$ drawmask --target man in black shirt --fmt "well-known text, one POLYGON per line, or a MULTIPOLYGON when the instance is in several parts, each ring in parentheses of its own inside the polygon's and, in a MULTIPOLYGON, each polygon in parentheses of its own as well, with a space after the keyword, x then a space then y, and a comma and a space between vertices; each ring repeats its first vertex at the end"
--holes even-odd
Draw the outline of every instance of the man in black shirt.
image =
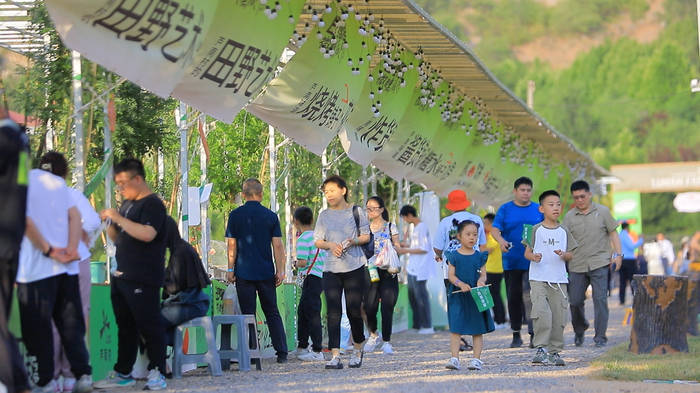
POLYGON ((1 119, 0 124, 0 205, 2 209, 0 216, 0 365, 0 385, 4 385, 9 393, 27 391, 29 386, 23 362, 14 339, 8 329, 8 322, 12 298, 12 293, 17 272, 20 244, 25 231, 28 170, 28 158, 29 146, 27 136, 18 125, 9 119, 1 119))
POLYGON ((101 219, 110 219, 112 223, 108 230, 109 237, 115 242, 116 250, 117 269, 112 278, 111 291, 111 301, 118 329, 118 358, 113 370, 105 380, 96 383, 95 388, 114 388, 130 386, 136 383, 130 375, 137 353, 139 336, 145 337, 147 354, 149 359, 147 390, 160 390, 166 388, 165 380, 162 374, 165 370, 165 331, 160 315, 160 290, 164 281, 164 265, 167 213, 164 205, 158 196, 152 192, 145 180, 145 171, 142 163, 135 159, 127 159, 118 163, 114 168, 114 179, 117 186, 125 200, 119 211, 108 209, 101 211, 101 219))

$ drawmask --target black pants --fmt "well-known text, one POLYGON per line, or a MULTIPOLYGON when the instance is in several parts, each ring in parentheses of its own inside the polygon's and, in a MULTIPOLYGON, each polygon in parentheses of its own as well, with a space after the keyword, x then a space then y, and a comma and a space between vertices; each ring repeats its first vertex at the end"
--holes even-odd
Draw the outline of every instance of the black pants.
POLYGON ((367 319, 368 328, 371 333, 377 332, 377 312, 379 308, 380 298, 381 300, 382 332, 382 339, 386 342, 390 341, 392 330, 394 308, 396 304, 398 296, 398 276, 390 273, 386 270, 377 268, 380 280, 377 282, 370 283, 364 307, 367 319))
POLYGON ((118 355, 114 370, 125 375, 130 374, 137 356, 141 336, 145 339, 146 351, 149 359, 148 370, 158 368, 161 373, 165 373, 165 359, 166 355, 165 328, 161 315, 160 298, 160 288, 112 277, 111 290, 111 300, 118 331, 118 355))
MULTIPOLYGON (((620 303, 623 304, 625 303, 626 291, 627 283, 630 282, 630 285, 636 270, 636 259, 623 259, 621 267, 619 271, 619 295, 620 303)), ((634 287, 631 287, 632 295, 634 295, 634 287)))
POLYGON ((36 385, 45 386, 54 378, 54 356, 53 337, 51 321, 53 321, 59 333, 65 354, 71 366, 71 371, 77 380, 84 375, 92 374, 87 348, 85 342, 86 329, 82 311, 82 306, 80 297, 78 275, 69 275, 65 273, 29 283, 20 283, 17 288, 22 334, 23 339, 29 353, 37 357, 39 379, 36 385))
MULTIPOLYGON (((269 331, 272 344, 277 356, 281 358, 286 358, 288 353, 285 329, 279 311, 277 303, 275 277, 265 280, 247 280, 240 278, 236 278, 236 288, 242 314, 256 315, 257 305, 257 298, 260 299, 261 308, 265 316, 269 331)), ((251 331, 251 341, 253 339, 252 335, 257 332, 251 331)))
POLYGON ((16 340, 9 331, 8 323, 12 302, 13 289, 18 266, 18 254, 13 257, 8 259, 0 259, 0 364, 9 365, 5 367, 0 367, 0 380, 6 387, 9 393, 20 392, 31 389, 30 388, 23 360, 20 354, 16 340))
POLYGON ((508 307, 511 327, 513 331, 520 331, 524 321, 527 325, 529 334, 533 332, 531 320, 527 318, 528 313, 524 299, 524 293, 527 292, 529 298, 529 282, 527 270, 506 270, 504 273, 506 284, 508 307))
POLYGON ((369 275, 366 267, 363 266, 355 270, 343 273, 323 272, 323 289, 326 297, 327 313, 328 345, 329 349, 336 349, 340 348, 340 324, 342 313, 342 299, 343 291, 345 294, 346 310, 351 327, 351 331, 354 343, 361 343, 365 341, 364 330, 364 325, 362 317, 362 303, 366 288, 369 281, 369 275))
POLYGON ((412 309, 413 323, 412 327, 416 329, 431 328, 432 326, 430 303, 429 294, 427 290, 427 280, 418 280, 416 276, 408 274, 408 298, 412 309))
POLYGON ((320 313, 321 311, 321 295, 323 283, 321 278, 310 274, 304 279, 300 301, 298 309, 298 348, 307 348, 309 344, 309 338, 312 340, 312 350, 319 353, 322 349, 322 330, 320 313))
POLYGON ((486 285, 490 284, 489 290, 494 302, 494 322, 498 324, 502 324, 506 322, 505 313, 505 308, 501 294, 501 282, 503 278, 503 273, 487 273, 487 278, 486 285))

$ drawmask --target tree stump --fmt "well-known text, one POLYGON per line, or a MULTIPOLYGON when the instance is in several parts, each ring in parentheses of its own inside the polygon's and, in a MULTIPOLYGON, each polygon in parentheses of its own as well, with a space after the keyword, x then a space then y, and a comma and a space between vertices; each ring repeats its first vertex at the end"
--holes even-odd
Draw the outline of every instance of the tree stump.
POLYGON ((700 272, 691 272, 691 273, 688 279, 688 333, 694 336, 699 335, 698 326, 698 314, 700 311, 700 272))
POLYGON ((633 306, 634 314, 634 320, 631 333, 629 351, 638 354, 642 353, 661 354, 679 352, 689 352, 686 334, 688 327, 688 278, 679 276, 634 275, 637 289, 635 293, 633 306))

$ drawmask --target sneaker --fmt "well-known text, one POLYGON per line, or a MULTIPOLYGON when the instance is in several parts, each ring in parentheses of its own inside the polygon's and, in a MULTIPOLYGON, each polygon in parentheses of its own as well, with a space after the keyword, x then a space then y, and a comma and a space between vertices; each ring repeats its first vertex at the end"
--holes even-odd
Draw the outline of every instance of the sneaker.
POLYGON ((289 355, 292 357, 294 357, 298 358, 301 356, 305 355, 310 352, 310 350, 307 346, 307 348, 297 348, 293 353, 292 351, 289 355))
POLYGON ((483 362, 479 359, 474 358, 474 359, 471 360, 469 365, 468 368, 470 370, 481 370, 482 368, 483 362))
POLYGON ((363 361, 364 351, 360 350, 359 353, 359 357, 358 354, 353 354, 353 355, 348 363, 348 367, 353 368, 360 368, 362 364, 363 361))
MULTIPOLYGON (((76 383, 76 379, 71 377, 63 377, 63 380, 61 384, 63 386, 59 390, 65 393, 66 392, 72 392, 74 387, 76 383)), ((92 381, 91 384, 92 386, 92 381)))
POLYGON ((426 335, 433 334, 435 333, 434 329, 431 327, 429 328, 423 328, 419 329, 417 333, 426 335))
POLYGON ((460 370, 461 368, 460 362, 458 358, 454 357, 451 357, 448 361, 445 367, 448 369, 455 370, 460 370))
POLYGON ((558 353, 552 353, 548 355, 547 359, 547 363, 550 365, 561 366, 565 366, 566 364, 564 360, 562 359, 558 353))
POLYGON ((287 354, 283 354, 285 355, 278 355, 276 359, 276 362, 279 364, 283 364, 288 363, 288 358, 287 354))
POLYGON ((378 345, 380 340, 379 336, 370 335, 370 336, 367 340, 363 348, 364 352, 372 352, 376 349, 378 345))
POLYGON ((595 347, 598 348, 604 347, 606 346, 606 342, 602 341, 599 341, 595 342, 595 347))
POLYGON ((325 359, 322 353, 320 352, 307 351, 307 352, 298 356, 298 359, 302 361, 321 361, 325 360, 325 359))
POLYGON ((50 382, 45 385, 41 387, 39 386, 35 386, 31 391, 31 393, 54 393, 60 391, 59 386, 55 379, 50 381, 50 382))
POLYGON ((343 364, 340 359, 340 357, 332 357, 332 359, 325 363, 325 369, 341 369, 343 368, 343 364))
POLYGON ((97 389, 116 388, 127 387, 135 385, 135 380, 129 375, 124 375, 113 370, 108 373, 106 378, 93 384, 93 387, 97 389))
POLYGON ((166 388, 167 386, 164 376, 161 374, 157 368, 156 368, 149 371, 146 385, 143 390, 161 390, 166 388))
POLYGON ((523 344, 523 342, 519 332, 513 332, 513 337, 512 341, 510 345, 510 348, 518 348, 522 346, 523 344))
MULTIPOLYGON (((86 374, 82 376, 79 380, 75 381, 75 379, 73 379, 73 387, 70 391, 73 393, 85 393, 93 391, 93 383, 91 375, 86 374)), ((64 388, 63 392, 66 393, 70 390, 66 390, 66 379, 71 379, 73 378, 64 379, 63 389, 64 388)))
POLYGON ((544 348, 540 347, 541 348, 538 348, 535 356, 532 360, 533 365, 534 364, 543 364, 547 362, 548 356, 547 352, 544 348))
POLYGON ((391 355, 394 353, 393 350, 392 345, 389 343, 391 342, 384 342, 381 349, 382 349, 383 354, 387 355, 391 355))

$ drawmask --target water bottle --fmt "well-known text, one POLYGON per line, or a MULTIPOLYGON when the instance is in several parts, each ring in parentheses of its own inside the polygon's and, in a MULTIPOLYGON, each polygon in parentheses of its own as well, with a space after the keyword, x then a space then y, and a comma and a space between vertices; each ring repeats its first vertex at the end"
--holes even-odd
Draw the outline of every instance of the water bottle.
POLYGON ((380 280, 378 272, 377 267, 373 265, 370 265, 368 269, 369 269, 369 273, 371 282, 377 282, 380 280))

